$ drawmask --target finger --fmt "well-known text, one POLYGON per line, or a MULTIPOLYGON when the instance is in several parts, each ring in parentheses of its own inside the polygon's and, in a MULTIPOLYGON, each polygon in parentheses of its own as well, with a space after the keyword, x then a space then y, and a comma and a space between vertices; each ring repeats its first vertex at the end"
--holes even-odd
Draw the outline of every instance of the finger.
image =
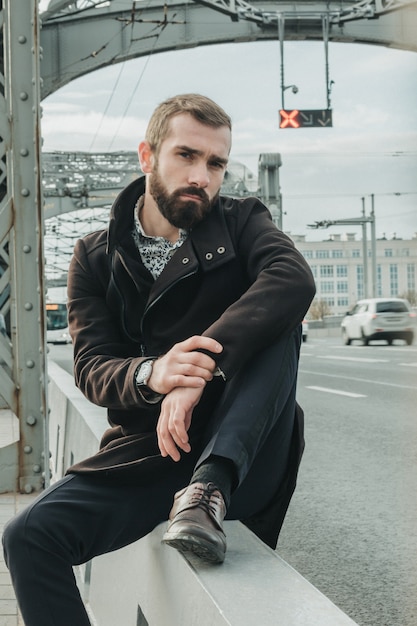
POLYGON ((203 388, 206 384, 206 383, 209 378, 205 379, 205 378, 196 377, 181 375, 172 376, 171 383, 173 388, 178 387, 203 388))
POLYGON ((189 443, 181 441, 181 439, 177 434, 174 427, 172 434, 167 423, 166 415, 158 421, 157 430, 157 434, 158 446, 163 457, 170 456, 175 461, 179 461, 181 457, 178 447, 182 449, 186 452, 190 451, 189 443))
POLYGON ((179 461, 181 457, 178 449, 174 441, 170 435, 166 435, 162 436, 163 435, 158 434, 158 446, 162 457, 166 457, 170 456, 174 461, 179 461))
POLYGON ((186 353, 181 356, 181 367, 183 375, 198 377, 202 377, 206 380, 209 379, 216 366, 215 360, 206 354, 198 352, 193 352, 191 353, 186 353))
POLYGON ((171 435, 177 446, 183 449, 189 446, 189 439, 187 431, 185 427, 184 420, 182 416, 178 418, 172 418, 172 426, 170 431, 171 435))
POLYGON ((221 344, 214 339, 210 337, 196 335, 189 338, 183 342, 183 346, 184 346, 186 350, 194 351, 195 350, 206 350, 210 352, 218 353, 222 352, 223 348, 221 344))

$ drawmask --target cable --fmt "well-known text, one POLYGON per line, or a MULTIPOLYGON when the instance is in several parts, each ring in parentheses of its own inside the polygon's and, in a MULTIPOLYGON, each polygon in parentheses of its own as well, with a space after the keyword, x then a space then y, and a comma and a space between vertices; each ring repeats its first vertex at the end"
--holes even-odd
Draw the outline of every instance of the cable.
POLYGON ((107 149, 109 151, 111 150, 114 142, 122 124, 126 116, 134 97, 149 63, 150 59, 159 39, 160 33, 157 36, 153 46, 149 55, 147 56, 145 64, 139 77, 136 83, 132 93, 128 101, 122 116, 119 120, 119 122, 112 139, 107 149))

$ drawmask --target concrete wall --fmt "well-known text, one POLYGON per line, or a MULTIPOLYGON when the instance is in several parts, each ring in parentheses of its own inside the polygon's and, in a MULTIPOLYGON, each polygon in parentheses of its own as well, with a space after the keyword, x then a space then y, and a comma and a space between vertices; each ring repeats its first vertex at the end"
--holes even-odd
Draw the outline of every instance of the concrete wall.
MULTIPOLYGON (((162 524, 146 537, 133 544, 115 552, 95 558, 92 562, 76 570, 77 579, 93 625, 100 626, 250 626, 356 626, 353 621, 239 522, 225 522, 228 549, 225 563, 220 566, 205 564, 195 557, 187 557, 160 543, 166 524, 162 524)), ((50 439, 54 480, 62 475, 68 465, 94 453, 102 433, 107 426, 105 411, 87 401, 75 387, 72 377, 54 363, 49 362, 50 439)))

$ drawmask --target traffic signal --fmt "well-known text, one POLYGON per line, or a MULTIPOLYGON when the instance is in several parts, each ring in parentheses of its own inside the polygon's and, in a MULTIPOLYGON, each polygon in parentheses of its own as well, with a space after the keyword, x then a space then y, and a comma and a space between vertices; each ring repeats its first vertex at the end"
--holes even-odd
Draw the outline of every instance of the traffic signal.
POLYGON ((280 119, 279 128, 290 128, 327 127, 332 127, 332 109, 310 110, 297 110, 299 109, 287 110, 282 109, 279 111, 280 119))

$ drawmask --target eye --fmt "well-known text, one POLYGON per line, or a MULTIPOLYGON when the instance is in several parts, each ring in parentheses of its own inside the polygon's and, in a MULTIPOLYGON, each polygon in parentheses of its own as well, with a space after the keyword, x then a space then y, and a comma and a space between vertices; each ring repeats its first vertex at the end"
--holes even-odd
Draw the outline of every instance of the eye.
POLYGON ((185 151, 181 151, 178 153, 180 157, 189 160, 191 160, 193 155, 189 152, 185 151))
POLYGON ((223 170, 226 168, 226 164, 224 162, 218 161, 212 161, 208 164, 214 169, 223 170))

